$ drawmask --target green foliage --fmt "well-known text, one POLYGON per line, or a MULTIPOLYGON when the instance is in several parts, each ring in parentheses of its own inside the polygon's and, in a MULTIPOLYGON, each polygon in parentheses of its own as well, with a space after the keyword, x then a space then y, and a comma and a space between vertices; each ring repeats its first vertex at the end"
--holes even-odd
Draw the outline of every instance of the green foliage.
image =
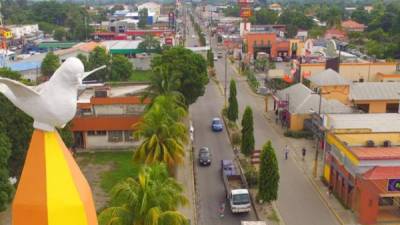
POLYGON ((120 182, 112 189, 111 193, 112 199, 111 198, 112 206, 102 211, 99 216, 99 225, 113 224, 128 225, 144 225, 149 224, 153 225, 157 224, 164 225, 187 225, 187 220, 183 215, 176 211, 177 207, 187 204, 188 200, 183 194, 183 189, 181 185, 176 182, 173 178, 169 177, 165 166, 159 164, 151 167, 146 167, 141 171, 137 179, 129 178, 120 182))
POLYGON ((151 88, 161 91, 167 87, 169 92, 178 91, 184 96, 186 105, 189 105, 195 102, 199 96, 203 95, 205 91, 205 86, 208 82, 207 69, 207 64, 205 60, 202 56, 182 47, 173 47, 163 51, 161 55, 154 57, 151 63, 151 66, 153 70, 153 77, 151 81, 151 88), (166 82, 167 80, 171 82, 166 82), (164 86, 170 84, 166 87, 164 86))
MULTIPOLYGON (((97 46, 91 53, 90 51, 88 62, 89 70, 105 65, 109 66, 110 62, 110 57, 104 48, 97 46)), ((104 70, 100 70, 89 76, 89 79, 99 80, 102 81, 106 81, 108 78, 109 71, 106 69, 102 69, 104 70)))
POLYGON ((150 81, 150 79, 152 75, 152 71, 150 70, 134 70, 129 80, 130 81, 142 82, 146 81, 150 81))
POLYGON ((317 12, 317 18, 322 21, 327 23, 328 27, 333 27, 340 26, 342 19, 342 18, 344 15, 344 9, 334 4, 329 4, 331 5, 325 4, 323 4, 319 9, 317 12))
MULTIPOLYGON (((0 123, 3 129, 0 129, 0 136, 2 135, 7 136, 11 145, 11 155, 8 162, 9 173, 13 176, 19 177, 20 173, 21 173, 26 153, 33 130, 32 123, 33 123, 32 119, 23 112, 17 108, 4 96, 0 94, 0 115, 2 115, 0 118, 0 123)), ((3 67, 0 71, 1 76, 16 80, 20 80, 21 76, 19 73, 11 71, 3 67)))
POLYGON ((279 24, 283 24, 287 26, 288 37, 292 37, 296 35, 298 28, 308 30, 310 30, 314 23, 312 19, 311 18, 306 16, 304 11, 305 10, 294 7, 290 7, 285 9, 284 9, 277 22, 279 24))
POLYGON ((230 83, 230 89, 228 103, 227 116, 230 121, 236 121, 238 118, 238 104, 236 96, 236 82, 233 80, 231 80, 230 83))
POLYGON ((113 81, 127 81, 131 76, 133 72, 133 65, 125 56, 121 55, 114 55, 112 58, 112 62, 110 67, 111 69, 111 75, 110 80, 113 81))
POLYGON ((255 69, 259 70, 260 71, 264 71, 270 69, 268 68, 269 66, 269 61, 266 57, 264 58, 265 57, 257 59, 255 61, 255 69))
POLYGON ((261 162, 260 163, 259 175, 258 192, 258 199, 269 202, 276 200, 278 196, 278 187, 280 178, 278 164, 274 150, 272 146, 271 141, 268 141, 263 147, 260 157, 261 162))
POLYGON ((278 17, 278 13, 266 7, 264 7, 257 11, 254 11, 254 15, 248 20, 253 24, 259 24, 263 25, 268 24, 275 24, 277 21, 278 17))
POLYGON ((245 174, 246 180, 247 182, 250 187, 256 187, 258 183, 258 176, 259 178, 258 172, 254 166, 250 163, 249 163, 247 159, 242 159, 241 158, 240 163, 244 171, 244 176, 245 174))
POLYGON ((4 130, 4 126, 0 123, 0 212, 6 210, 7 206, 12 199, 13 192, 14 190, 8 179, 9 178, 8 163, 11 153, 11 143, 4 130))
POLYGON ((173 175, 174 174, 176 166, 183 163, 185 152, 185 144, 187 141, 187 130, 184 124, 178 121, 186 114, 185 109, 177 104, 173 98, 164 96, 158 96, 149 110, 144 116, 142 121, 135 125, 136 129, 134 136, 139 139, 142 139, 141 144, 135 152, 133 157, 134 161, 149 164, 153 164, 159 162, 165 162, 173 175))
POLYGON ((77 55, 78 60, 79 59, 80 59, 84 66, 85 70, 89 69, 90 65, 89 67, 88 57, 87 56, 80 53, 77 55))
POLYGON ((42 62, 41 67, 41 72, 43 76, 51 77, 58 67, 60 67, 60 61, 59 57, 52 52, 48 52, 42 62))
POLYGON ((67 33, 64 29, 65 28, 57 27, 59 28, 55 28, 54 31, 53 38, 59 41, 64 41, 66 39, 67 33))
POLYGON ((61 129, 57 129, 63 141, 66 146, 66 147, 71 148, 73 146, 74 142, 73 132, 71 130, 71 122, 69 122, 65 127, 61 129))
POLYGON ((147 24, 148 13, 148 9, 146 8, 144 8, 139 11, 139 18, 138 27, 144 29, 142 28, 146 28, 147 24))
POLYGON ((308 36, 311 38, 316 38, 314 39, 321 37, 325 34, 326 29, 323 27, 317 26, 313 26, 308 32, 308 36))
POLYGON ((244 155, 249 156, 252 152, 254 149, 255 144, 254 135, 254 125, 252 109, 248 106, 247 106, 244 112, 243 117, 241 122, 242 128, 241 132, 242 134, 241 151, 244 155))
POLYGON ((259 83, 255 76, 253 72, 248 69, 247 68, 244 72, 245 76, 247 77, 247 81, 250 87, 253 91, 254 92, 256 93, 259 86, 259 83))
POLYGON ((290 137, 298 139, 301 138, 312 139, 313 135, 310 131, 288 131, 284 132, 284 134, 285 137, 290 137))
POLYGON ((369 23, 371 18, 369 14, 364 8, 363 6, 359 6, 351 15, 351 19, 352 19, 357 22, 363 24, 367 24, 369 23))
POLYGON ((239 17, 240 15, 240 7, 236 4, 232 5, 234 6, 228 6, 226 9, 225 8, 223 12, 226 17, 239 17))
POLYGON ((208 50, 207 51, 207 62, 209 67, 213 68, 214 66, 214 54, 212 50, 210 49, 208 50))
POLYGON ((138 49, 141 49, 147 52, 161 53, 161 50, 160 41, 155 38, 155 37, 151 35, 147 35, 143 38, 145 39, 138 45, 138 49))
POLYGON ((190 15, 190 18, 192 23, 194 27, 194 29, 197 34, 199 38, 200 47, 201 46, 205 46, 206 44, 206 40, 204 35, 201 29, 200 25, 195 22, 193 15, 190 15))

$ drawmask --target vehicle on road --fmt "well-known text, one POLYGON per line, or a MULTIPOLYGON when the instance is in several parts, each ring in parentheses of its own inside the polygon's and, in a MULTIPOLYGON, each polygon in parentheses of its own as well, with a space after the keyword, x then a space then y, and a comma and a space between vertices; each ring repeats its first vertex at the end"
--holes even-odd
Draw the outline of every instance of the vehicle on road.
POLYGON ((222 52, 218 52, 217 55, 218 58, 223 58, 223 53, 222 52))
POLYGON ((212 131, 223 131, 223 125, 221 119, 217 117, 216 117, 212 119, 211 127, 212 131))
POLYGON ((244 176, 236 165, 233 160, 221 160, 221 165, 222 177, 225 188, 226 194, 226 198, 228 199, 229 203, 232 213, 241 213, 250 212, 251 210, 250 194, 247 188, 247 184, 246 180, 244 176))
POLYGON ((218 57, 216 56, 214 56, 214 61, 218 61, 218 57))
POLYGON ((201 147, 203 148, 200 148, 198 157, 199 161, 199 164, 205 166, 209 166, 211 163, 211 154, 210 150, 206 147, 201 147))

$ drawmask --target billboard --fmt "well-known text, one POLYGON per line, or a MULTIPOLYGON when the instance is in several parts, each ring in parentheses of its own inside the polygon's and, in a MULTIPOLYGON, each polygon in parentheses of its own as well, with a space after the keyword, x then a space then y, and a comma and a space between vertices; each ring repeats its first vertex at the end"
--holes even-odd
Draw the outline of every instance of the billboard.
POLYGON ((242 8, 240 11, 240 17, 244 18, 248 18, 252 16, 252 12, 251 8, 242 8))
POLYGON ((241 4, 249 4, 254 3, 254 0, 238 0, 238 3, 241 4))
POLYGON ((392 192, 395 191, 400 191, 400 179, 389 179, 388 182, 388 191, 392 192))

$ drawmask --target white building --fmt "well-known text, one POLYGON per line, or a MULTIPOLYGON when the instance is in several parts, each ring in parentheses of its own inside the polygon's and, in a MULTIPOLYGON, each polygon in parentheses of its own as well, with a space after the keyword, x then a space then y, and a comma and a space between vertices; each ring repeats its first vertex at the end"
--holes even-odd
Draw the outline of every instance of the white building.
POLYGON ((150 12, 151 12, 155 13, 155 17, 158 17, 160 14, 161 9, 161 5, 157 3, 153 2, 146 2, 146 3, 139 5, 138 6, 138 11, 139 11, 145 8, 150 12))
POLYGON ((39 32, 39 29, 38 24, 33 24, 29 25, 11 25, 6 27, 11 30, 14 39, 19 39, 22 37, 29 35, 33 35, 39 32))

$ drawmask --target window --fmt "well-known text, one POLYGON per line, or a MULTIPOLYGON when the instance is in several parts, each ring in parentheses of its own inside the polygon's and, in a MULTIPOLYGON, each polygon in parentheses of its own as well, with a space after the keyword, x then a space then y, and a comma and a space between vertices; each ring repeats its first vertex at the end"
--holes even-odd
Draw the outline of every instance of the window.
POLYGON ((129 130, 128 131, 124 131, 124 138, 125 142, 133 142, 135 141, 133 135, 133 131, 129 130))
POLYGON ((357 109, 362 111, 366 113, 370 112, 369 111, 369 104, 359 104, 358 106, 357 104, 357 109))
POLYGON ((88 136, 106 136, 107 132, 105 131, 88 131, 88 136))
POLYGON ((123 140, 123 131, 109 131, 108 140, 110 142, 122 142, 123 140))
POLYGON ((386 104, 386 113, 398 113, 399 108, 399 104, 397 103, 392 103, 390 104, 386 104))

